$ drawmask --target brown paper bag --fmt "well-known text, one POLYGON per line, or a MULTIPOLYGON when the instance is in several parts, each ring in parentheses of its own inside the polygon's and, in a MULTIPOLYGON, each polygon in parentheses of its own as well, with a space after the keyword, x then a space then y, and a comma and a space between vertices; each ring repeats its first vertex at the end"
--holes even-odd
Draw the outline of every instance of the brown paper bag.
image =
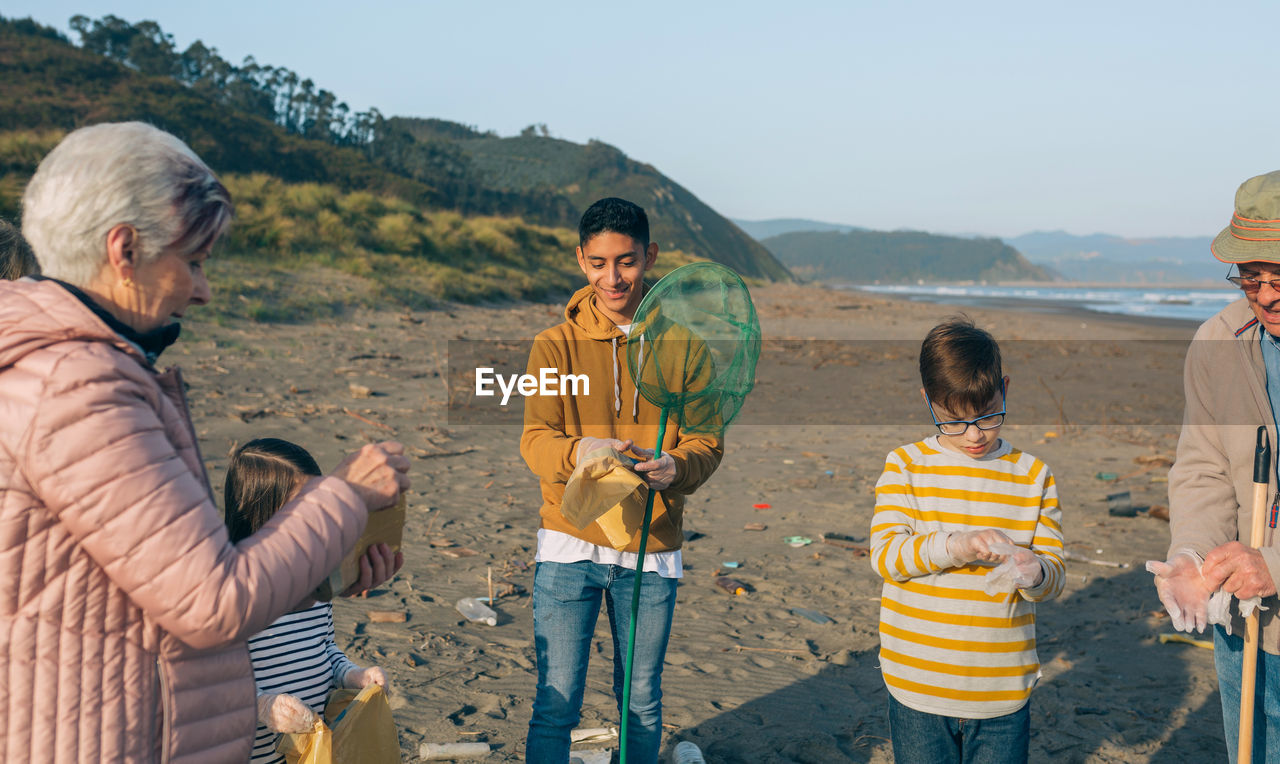
POLYGON ((362 535, 350 552, 345 556, 340 565, 316 591, 313 596, 318 600, 327 601, 340 594, 359 580, 360 574, 359 562, 371 546, 380 543, 386 543, 394 553, 400 551, 403 537, 403 530, 407 512, 406 494, 402 493, 394 507, 369 513, 367 524, 362 535))
POLYGON ((561 505, 561 514, 581 530, 595 522, 615 549, 624 549, 642 525, 644 508, 649 488, 642 478, 629 468, 630 461, 613 449, 599 449, 587 455, 570 476, 561 505))

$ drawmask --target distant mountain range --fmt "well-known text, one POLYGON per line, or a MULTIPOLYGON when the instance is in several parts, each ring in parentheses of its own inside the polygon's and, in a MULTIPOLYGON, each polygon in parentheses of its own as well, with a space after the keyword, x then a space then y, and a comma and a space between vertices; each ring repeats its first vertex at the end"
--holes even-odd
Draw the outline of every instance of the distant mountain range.
POLYGON ((806 231, 816 231, 820 232, 833 231, 841 233, 858 230, 868 230, 861 227, 795 218, 781 218, 756 221, 744 220, 735 218, 731 221, 752 237, 761 241, 768 238, 788 233, 806 231))
MULTIPOLYGON (((1046 279, 1125 284, 1155 284, 1216 282, 1226 275, 1228 269, 1213 257, 1209 248, 1211 237, 1174 237, 1126 238, 1107 234, 1075 235, 1060 231, 1038 231, 1002 240, 1034 266, 1038 266, 1046 279)), ((758 238, 799 275, 815 276, 818 270, 830 271, 835 261, 815 270, 819 256, 806 248, 806 262, 788 260, 796 256, 795 241, 782 238, 785 234, 871 232, 857 226, 794 218, 755 221, 733 220, 745 231, 758 238)), ((952 240, 994 241, 979 235, 964 234, 959 236, 933 235, 932 244, 950 247, 952 240)), ((883 265, 868 271, 860 266, 854 280, 871 281, 873 273, 883 274, 883 265)), ((987 278, 981 269, 954 277, 959 280, 981 280, 987 278)), ((841 246, 850 245, 852 240, 815 240, 841 246)), ((909 265, 899 277, 906 280, 916 279, 906 274, 915 266, 909 265)), ((838 270, 847 271, 847 266, 838 266, 838 270)))
POLYGON ((1028 261, 1018 251, 997 239, 950 237, 912 231, 887 232, 862 230, 844 231, 794 231, 765 239, 762 243, 798 276, 826 281, 884 284, 957 282, 962 281, 1051 281, 1052 275, 1028 261))
POLYGON ((1229 268, 1214 258, 1210 250, 1212 237, 1164 237, 1132 239, 1105 234, 1079 236, 1060 231, 1030 233, 1005 240, 1034 262, 1052 269, 1070 281, 1113 282, 1129 284, 1158 284, 1221 281, 1229 268))

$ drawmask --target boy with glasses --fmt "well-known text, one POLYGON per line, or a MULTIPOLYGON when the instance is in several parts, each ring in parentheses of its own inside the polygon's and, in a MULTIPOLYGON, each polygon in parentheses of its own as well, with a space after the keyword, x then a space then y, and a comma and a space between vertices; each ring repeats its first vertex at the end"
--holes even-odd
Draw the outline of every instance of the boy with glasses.
POLYGON ((935 326, 924 339, 919 359, 923 397, 939 434, 891 451, 876 487, 876 505, 871 526, 872 564, 885 581, 882 591, 880 625, 882 675, 889 691, 889 717, 895 761, 899 764, 975 761, 1026 762, 1029 749, 1029 696, 1040 670, 1035 648, 1035 603, 1057 597, 1064 585, 1063 543, 1055 482, 1046 464, 998 438, 1005 417, 1008 376, 1003 376, 999 348, 992 336, 962 317, 935 326), (989 574, 997 574, 1012 583, 993 594, 989 574))

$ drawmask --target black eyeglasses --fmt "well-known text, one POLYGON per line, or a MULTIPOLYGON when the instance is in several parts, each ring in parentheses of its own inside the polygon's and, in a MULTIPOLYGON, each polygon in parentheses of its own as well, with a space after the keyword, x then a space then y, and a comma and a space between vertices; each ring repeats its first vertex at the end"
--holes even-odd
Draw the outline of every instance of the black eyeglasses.
POLYGON ((954 436, 964 434, 970 425, 974 426, 981 430, 991 430, 1002 426, 1007 410, 1007 387, 1002 383, 1002 406, 1000 411, 970 420, 955 420, 943 422, 939 422, 937 418, 927 392, 925 392, 926 401, 935 425, 942 434, 954 436))
POLYGON ((1245 276, 1241 275, 1233 276, 1228 275, 1226 278, 1230 283, 1239 288, 1246 291, 1254 291, 1259 289, 1263 285, 1269 285, 1273 290, 1280 291, 1280 279, 1263 280, 1253 276, 1245 276))

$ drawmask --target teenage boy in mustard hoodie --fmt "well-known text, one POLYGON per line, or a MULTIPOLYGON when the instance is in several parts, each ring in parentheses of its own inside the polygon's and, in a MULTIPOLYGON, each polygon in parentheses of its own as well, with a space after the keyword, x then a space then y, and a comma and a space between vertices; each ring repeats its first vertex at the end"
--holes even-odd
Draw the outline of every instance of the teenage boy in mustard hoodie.
POLYGON ((539 333, 534 342, 527 371, 537 376, 543 368, 588 377, 588 393, 569 396, 527 396, 520 452, 540 481, 542 495, 533 600, 538 682, 527 741, 526 761, 536 764, 565 764, 569 759, 570 733, 579 722, 590 647, 602 599, 607 607, 614 646, 614 690, 620 714, 631 601, 640 537, 638 529, 623 550, 616 549, 595 523, 581 531, 560 513, 566 483, 579 460, 604 445, 642 458, 634 467, 656 495, 641 584, 628 723, 627 759, 638 764, 657 763, 661 738, 661 675, 682 567, 681 552, 683 499, 703 483, 718 466, 723 452, 722 439, 666 429, 661 457, 655 460, 651 449, 634 445, 655 443, 660 410, 637 393, 627 370, 627 332, 644 293, 643 275, 656 263, 658 245, 649 241, 649 225, 643 208, 622 199, 606 198, 593 203, 580 220, 577 262, 589 281, 568 302, 563 323, 539 333))

